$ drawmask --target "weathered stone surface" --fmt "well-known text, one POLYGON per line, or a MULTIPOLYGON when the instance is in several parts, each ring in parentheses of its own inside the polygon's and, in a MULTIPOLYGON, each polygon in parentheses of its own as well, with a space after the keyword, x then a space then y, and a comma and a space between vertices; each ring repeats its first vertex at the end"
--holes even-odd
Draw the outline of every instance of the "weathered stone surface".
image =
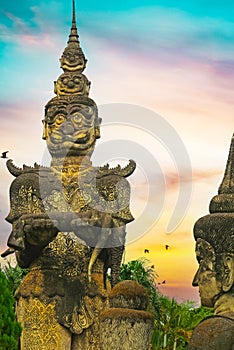
POLYGON ((110 292, 110 308, 102 312, 100 316, 100 340, 101 350, 146 350, 150 348, 150 344, 153 328, 154 319, 152 314, 144 310, 147 306, 148 297, 144 287, 133 281, 123 281, 116 285, 110 292))
POLYGON ((192 335, 192 336, 188 350, 234 350, 234 315, 233 313, 232 318, 216 316, 203 320, 196 328, 192 335))
POLYGON ((119 282, 111 291, 109 295, 109 300, 111 309, 112 308, 125 308, 139 310, 145 310, 147 306, 148 302, 148 296, 146 291, 145 288, 138 283, 134 281, 130 281, 126 280, 126 281, 119 282))
POLYGON ((223 180, 219 188, 219 193, 211 200, 210 209, 210 214, 199 219, 194 226, 194 235, 196 242, 196 252, 199 268, 193 280, 193 285, 199 287, 200 296, 202 305, 214 308, 214 316, 204 320, 198 325, 194 331, 187 350, 229 350, 234 349, 234 137, 232 139, 228 160, 223 180))

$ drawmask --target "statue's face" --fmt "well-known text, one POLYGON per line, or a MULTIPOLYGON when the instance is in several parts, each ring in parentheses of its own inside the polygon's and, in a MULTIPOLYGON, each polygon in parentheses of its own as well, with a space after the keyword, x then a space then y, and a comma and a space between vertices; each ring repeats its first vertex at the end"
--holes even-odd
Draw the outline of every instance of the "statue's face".
POLYGON ((63 54, 60 60, 61 66, 61 68, 65 71, 78 71, 80 72, 84 70, 86 66, 86 60, 84 56, 82 51, 77 43, 70 43, 68 47, 64 50, 63 54))
POLYGON ((69 155, 75 156, 91 154, 94 148, 96 139, 99 137, 99 125, 94 125, 97 124, 96 110, 94 106, 89 106, 76 102, 76 101, 68 103, 56 101, 47 107, 44 123, 43 139, 45 139, 47 143, 48 149, 52 156, 61 156, 65 157, 69 155))
POLYGON ((213 307, 216 298, 222 291, 222 283, 217 280, 217 272, 215 269, 215 263, 216 259, 215 252, 212 246, 206 241, 198 237, 196 245, 196 254, 199 265, 198 271, 195 274, 193 282, 193 286, 198 286, 199 288, 201 302, 202 306, 213 307))

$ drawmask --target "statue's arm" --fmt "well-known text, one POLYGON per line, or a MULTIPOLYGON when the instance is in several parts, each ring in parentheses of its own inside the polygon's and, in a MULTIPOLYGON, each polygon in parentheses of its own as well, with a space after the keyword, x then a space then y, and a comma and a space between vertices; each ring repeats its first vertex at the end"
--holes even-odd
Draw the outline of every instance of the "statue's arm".
POLYGON ((24 268, 28 267, 33 260, 37 258, 40 254, 43 248, 53 240, 56 236, 58 232, 57 224, 55 220, 51 220, 46 214, 27 214, 23 215, 13 223, 12 228, 12 232, 8 240, 8 246, 15 249, 17 261, 20 266, 24 268))

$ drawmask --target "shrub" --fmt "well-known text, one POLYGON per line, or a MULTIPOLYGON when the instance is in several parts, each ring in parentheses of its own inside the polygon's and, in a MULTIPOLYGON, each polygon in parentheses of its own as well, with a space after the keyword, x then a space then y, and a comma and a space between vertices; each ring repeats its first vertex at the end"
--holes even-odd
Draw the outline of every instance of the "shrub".
POLYGON ((9 288, 7 279, 4 273, 0 269, 0 350, 14 350, 18 349, 18 345, 19 337, 21 332, 21 328, 20 324, 16 320, 14 308, 14 303, 15 305, 13 294, 9 288))

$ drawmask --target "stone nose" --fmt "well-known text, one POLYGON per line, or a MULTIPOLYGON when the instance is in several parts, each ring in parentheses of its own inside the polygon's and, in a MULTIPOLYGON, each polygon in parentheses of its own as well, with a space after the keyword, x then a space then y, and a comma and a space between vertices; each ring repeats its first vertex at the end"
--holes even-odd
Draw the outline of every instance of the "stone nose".
POLYGON ((192 282, 192 286, 197 287, 198 285, 199 270, 199 268, 197 272, 196 272, 192 282))
POLYGON ((62 130, 63 134, 68 135, 70 135, 74 133, 74 128, 72 123, 68 121, 66 122, 62 125, 62 130))
POLYGON ((69 88, 74 88, 75 85, 73 81, 69 81, 67 85, 68 85, 69 88))

